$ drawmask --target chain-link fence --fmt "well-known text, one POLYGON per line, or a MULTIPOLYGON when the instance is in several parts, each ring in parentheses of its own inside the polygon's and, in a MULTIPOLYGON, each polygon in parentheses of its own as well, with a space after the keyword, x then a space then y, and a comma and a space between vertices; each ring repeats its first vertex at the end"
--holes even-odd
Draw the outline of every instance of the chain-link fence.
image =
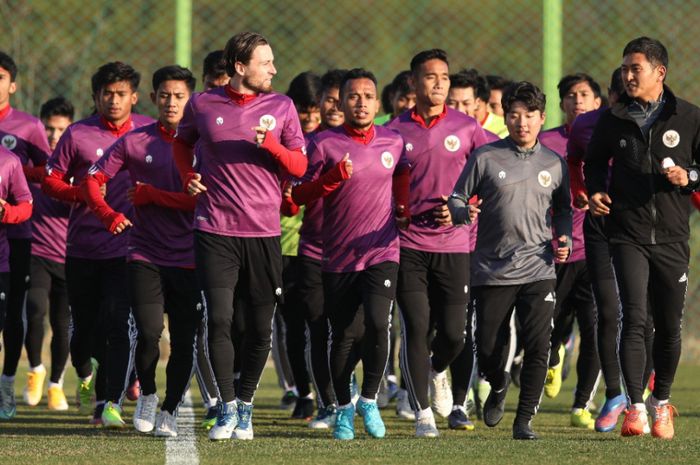
MULTIPOLYGON (((411 57, 421 49, 440 47, 449 53, 452 70, 471 66, 486 74, 496 74, 519 80, 530 80, 541 85, 543 80, 543 2, 535 0, 381 0, 257 0, 192 0, 191 69, 201 77, 203 57, 210 51, 223 48, 227 39, 235 33, 249 29, 263 33, 272 43, 278 72, 274 85, 283 92, 294 75, 307 69, 321 73, 330 68, 366 67, 374 72, 383 86, 398 72, 407 68, 411 57)), ((43 101, 60 94, 72 99, 80 116, 86 116, 92 109, 89 80, 96 67, 108 61, 121 60, 131 64, 142 73, 142 97, 136 111, 155 114, 146 96, 150 90, 150 76, 157 68, 175 62, 175 14, 177 0, 127 0, 119 2, 104 0, 0 0, 0 48, 13 56, 20 67, 17 93, 13 98, 14 106, 36 114, 43 101)), ((563 0, 562 31, 562 73, 586 71, 605 86, 613 69, 620 64, 622 47, 631 39, 644 34, 660 39, 670 51, 668 82, 678 95, 700 104, 700 82, 694 74, 700 60, 692 45, 700 40, 700 10, 695 2, 679 0, 563 0)), ((685 322, 685 359, 700 360, 700 289, 695 278, 700 268, 700 214, 691 219, 694 233, 691 278, 685 322)))

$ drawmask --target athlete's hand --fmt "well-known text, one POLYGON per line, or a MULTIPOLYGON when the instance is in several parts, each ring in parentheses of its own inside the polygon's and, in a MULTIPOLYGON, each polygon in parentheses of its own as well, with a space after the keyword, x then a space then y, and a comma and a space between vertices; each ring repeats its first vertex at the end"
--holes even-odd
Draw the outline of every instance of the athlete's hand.
POLYGON ((562 262, 566 261, 569 257, 571 250, 568 246, 569 240, 567 236, 563 235, 558 238, 559 247, 555 251, 555 258, 558 262, 562 262))
POLYGON ((612 200, 606 192, 597 192, 590 197, 589 202, 589 206, 591 213, 595 216, 604 216, 610 214, 610 210, 609 205, 612 205, 612 200))
POLYGON ((579 192, 576 196, 574 200, 574 206, 577 208, 585 211, 589 209, 589 199, 586 193, 582 192, 579 192))
POLYGON ((133 226, 133 224, 126 218, 125 218, 114 226, 113 234, 117 235, 123 232, 128 228, 133 226))
POLYGON ((202 177, 200 173, 196 173, 192 175, 192 176, 187 186, 187 192, 190 196, 194 196, 198 195, 207 191, 207 188, 201 182, 202 177))
POLYGON ((103 184, 99 186, 100 192, 100 194, 103 196, 101 197, 105 197, 107 192, 107 186, 105 182, 104 184, 103 184))
POLYGON ((353 165, 352 160, 349 159, 349 153, 346 153, 340 163, 342 164, 341 167, 341 172, 344 171, 344 175, 343 177, 344 179, 348 179, 352 177, 353 171, 353 165))
POLYGON ((448 197, 449 196, 443 195, 439 197, 442 203, 433 209, 433 215, 437 223, 442 226, 452 226, 452 221, 451 214, 447 205, 448 197))
POLYGON ((665 169, 664 172, 668 181, 675 186, 684 187, 688 185, 688 171, 680 166, 672 166, 665 169))
POLYGON ((470 204, 466 207, 469 209, 468 216, 469 214, 469 222, 472 223, 476 220, 478 216, 481 212, 481 209, 479 207, 483 203, 483 199, 479 199, 476 204, 470 204))
POLYGON ((263 126, 258 126, 252 128, 256 133, 254 140, 257 146, 260 147, 264 142, 268 128, 267 128, 263 126))

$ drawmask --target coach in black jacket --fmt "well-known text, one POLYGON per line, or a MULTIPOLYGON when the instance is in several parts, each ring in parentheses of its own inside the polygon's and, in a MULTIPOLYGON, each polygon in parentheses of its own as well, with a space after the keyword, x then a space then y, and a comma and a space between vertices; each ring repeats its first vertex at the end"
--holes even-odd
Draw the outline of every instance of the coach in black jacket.
POLYGON ((664 83, 668 62, 667 50, 659 41, 642 37, 629 42, 623 52, 622 75, 626 92, 620 101, 602 115, 590 142, 584 169, 592 214, 610 216, 607 225, 622 306, 622 335, 620 345, 620 359, 630 404, 622 429, 622 436, 639 435, 648 432, 647 405, 654 421, 653 436, 669 439, 673 437, 673 417, 675 409, 668 403, 671 387, 681 352, 681 321, 685 300, 689 259, 689 237, 690 193, 698 188, 698 165, 700 161, 700 108, 676 97, 664 83), (656 377, 654 392, 644 406, 642 380, 645 363, 644 337, 649 296, 656 330, 653 354, 656 377))

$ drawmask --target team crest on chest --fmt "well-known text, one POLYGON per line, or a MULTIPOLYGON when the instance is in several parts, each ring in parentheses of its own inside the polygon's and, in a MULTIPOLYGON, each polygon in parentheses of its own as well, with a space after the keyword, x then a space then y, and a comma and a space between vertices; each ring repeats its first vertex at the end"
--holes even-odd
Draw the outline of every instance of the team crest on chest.
POLYGON ((224 120, 222 119, 224 118, 220 116, 216 118, 216 124, 220 126, 223 125, 224 120))
POLYGON ((450 135, 445 138, 444 143, 445 148, 449 151, 452 152, 459 150, 461 143, 458 137, 454 135, 450 135))
POLYGON ((552 183, 552 177, 550 172, 546 170, 545 170, 538 172, 538 183, 543 187, 549 187, 552 183))
POLYGON ((14 135, 8 134, 2 138, 1 142, 4 147, 10 150, 12 150, 16 147, 17 143, 17 140, 14 135))
POLYGON ((267 129, 267 130, 271 130, 275 129, 276 125, 276 120, 274 116, 267 114, 269 115, 264 115, 261 117, 259 122, 261 126, 267 129))
POLYGON ((147 154, 145 158, 145 162, 148 164, 151 164, 153 161, 153 157, 149 154, 147 154))
POLYGON ((381 160, 382 164, 385 168, 390 169, 394 166, 394 158, 392 154, 390 152, 386 151, 381 154, 381 160))
POLYGON ((498 178, 502 180, 506 178, 506 172, 502 170, 498 172, 498 178))
POLYGON ((680 136, 678 132, 674 130, 668 130, 662 135, 662 140, 665 146, 669 148, 674 148, 679 144, 680 140, 680 136))
POLYGON ((412 151, 414 147, 413 148, 413 144, 409 142, 405 144, 405 150, 408 152, 412 151))
POLYGON ((103 156, 104 152, 102 148, 98 148, 96 151, 96 155, 99 157, 103 156))

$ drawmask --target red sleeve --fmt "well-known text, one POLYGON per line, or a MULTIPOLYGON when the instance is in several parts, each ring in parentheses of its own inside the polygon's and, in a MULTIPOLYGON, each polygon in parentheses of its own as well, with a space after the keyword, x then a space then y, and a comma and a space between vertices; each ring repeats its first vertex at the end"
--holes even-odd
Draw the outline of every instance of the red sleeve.
POLYGON ((33 209, 32 203, 26 201, 24 202, 20 202, 16 205, 12 205, 8 203, 4 203, 2 217, 0 222, 7 224, 16 224, 21 223, 27 220, 31 217, 33 209))
POLYGON ((185 189, 190 180, 195 173, 193 168, 194 156, 194 147, 186 142, 176 137, 173 142, 172 147, 174 161, 179 173, 185 189))
POLYGON ((159 189, 149 184, 136 184, 133 198, 133 205, 139 206, 151 203, 161 207, 190 212, 194 211, 196 203, 196 197, 190 196, 184 193, 176 192, 171 192, 159 189))
POLYGON ((337 189, 343 181, 350 177, 345 169, 345 163, 339 162, 330 170, 314 181, 304 183, 295 187, 292 191, 292 200, 297 205, 304 205, 328 195, 337 189))
POLYGON ((397 216, 402 217, 410 217, 409 204, 410 168, 403 166, 405 167, 397 167, 392 179, 392 192, 394 197, 395 205, 397 212, 397 216))
POLYGON ((700 192, 694 192, 691 196, 691 200, 696 209, 700 211, 700 192))
POLYGON ((106 183, 109 178, 103 173, 98 171, 93 175, 88 175, 83 182, 80 187, 82 193, 85 201, 91 210, 105 226, 110 232, 114 233, 117 226, 127 218, 123 214, 115 211, 110 207, 104 199, 100 191, 100 186, 106 183))
POLYGON ((70 185, 64 178, 64 174, 54 168, 50 173, 46 175, 42 181, 42 189, 44 193, 56 199, 68 202, 84 202, 79 187, 70 185))
POLYGON ((30 167, 25 165, 24 164, 22 168, 25 176, 28 182, 41 182, 46 175, 45 163, 42 165, 30 167))
POLYGON ((306 171, 308 164, 308 160, 300 148, 296 150, 290 150, 279 143, 271 132, 267 132, 265 138, 261 147, 267 150, 286 172, 295 177, 302 177, 306 171))
POLYGON ((282 187, 283 195, 281 204, 280 209, 281 214, 288 217, 292 217, 298 214, 300 209, 298 205, 295 203, 291 197, 285 197, 284 194, 285 189, 289 186, 289 181, 282 182, 282 187))
POLYGON ((587 194, 583 176, 583 164, 582 159, 571 155, 567 156, 567 161, 570 177, 570 187, 572 198, 576 198, 580 193, 587 194))

